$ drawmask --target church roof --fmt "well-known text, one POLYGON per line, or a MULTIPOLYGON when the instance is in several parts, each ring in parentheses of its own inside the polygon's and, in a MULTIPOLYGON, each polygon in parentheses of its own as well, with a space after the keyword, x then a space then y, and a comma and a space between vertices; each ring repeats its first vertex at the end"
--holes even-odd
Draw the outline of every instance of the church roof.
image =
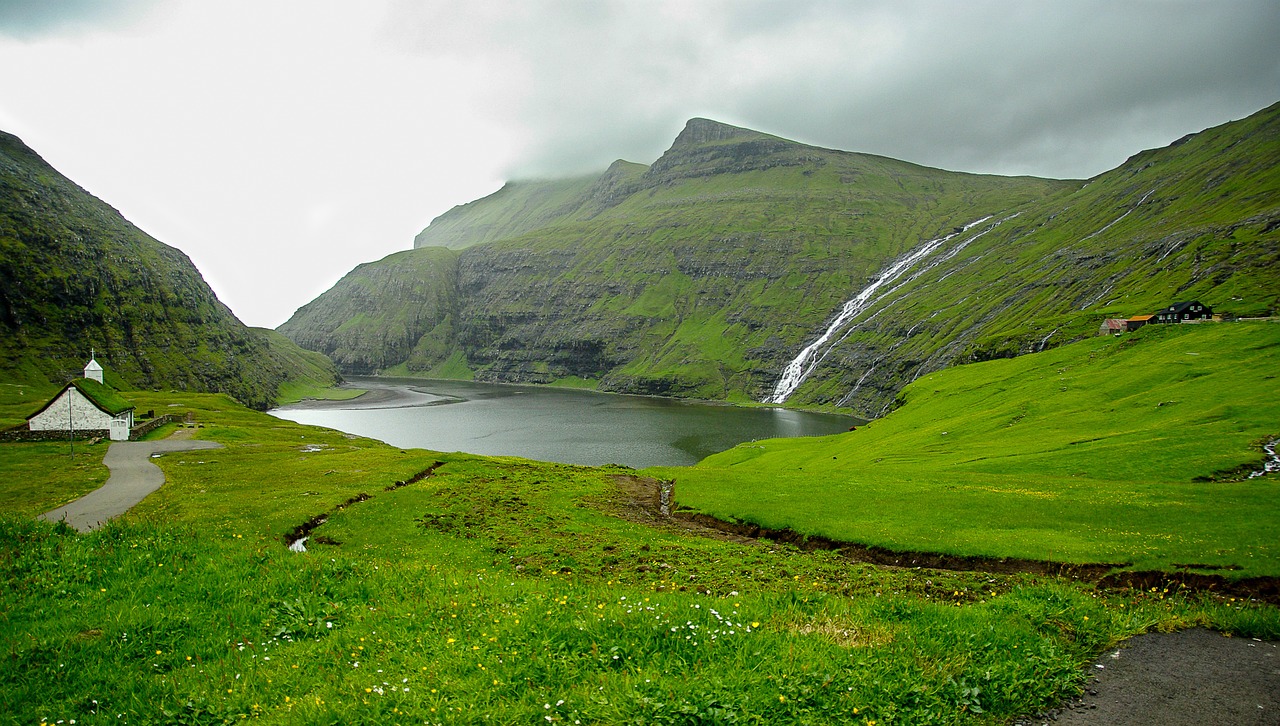
POLYGON ((28 420, 42 413, 72 387, 76 388, 83 396, 99 409, 113 416, 117 416, 135 408, 135 406, 122 397, 118 392, 106 385, 91 379, 80 378, 72 381, 40 409, 27 417, 28 420))
POLYGON ((109 386, 91 379, 81 378, 74 380, 70 385, 74 386, 101 410, 113 415, 118 415, 136 407, 109 386))
POLYGON ((91 360, 87 363, 85 367, 85 371, 102 371, 103 369, 101 365, 96 360, 96 358, 91 358, 91 360))

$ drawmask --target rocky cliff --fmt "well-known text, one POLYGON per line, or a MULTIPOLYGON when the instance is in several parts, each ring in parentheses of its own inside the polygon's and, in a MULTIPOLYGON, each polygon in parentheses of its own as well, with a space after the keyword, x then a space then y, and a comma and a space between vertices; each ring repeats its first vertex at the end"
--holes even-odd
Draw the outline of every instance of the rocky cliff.
POLYGON ((305 348, 324 353, 346 372, 365 376, 403 365, 406 373, 422 374, 435 371, 449 360, 458 346, 453 321, 456 316, 458 254, 445 248, 430 248, 396 253, 377 262, 360 265, 341 279, 330 291, 300 309, 278 330, 305 348))

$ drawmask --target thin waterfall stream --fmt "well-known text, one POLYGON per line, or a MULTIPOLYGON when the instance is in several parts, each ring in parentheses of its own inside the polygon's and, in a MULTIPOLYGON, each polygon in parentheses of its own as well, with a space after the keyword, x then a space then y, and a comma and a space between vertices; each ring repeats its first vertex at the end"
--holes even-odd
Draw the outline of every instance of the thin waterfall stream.
POLYGON ((764 403, 783 404, 806 379, 834 344, 828 345, 840 329, 883 297, 875 297, 878 291, 900 279, 923 260, 936 252, 952 239, 989 220, 993 217, 989 215, 972 222, 947 235, 929 240, 897 260, 852 298, 845 302, 823 333, 785 366, 772 394, 765 399, 764 403))

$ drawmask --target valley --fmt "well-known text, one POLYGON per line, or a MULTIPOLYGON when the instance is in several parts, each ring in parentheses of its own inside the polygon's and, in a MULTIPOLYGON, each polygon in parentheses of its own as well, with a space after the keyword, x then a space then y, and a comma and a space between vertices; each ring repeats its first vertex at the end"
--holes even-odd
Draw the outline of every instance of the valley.
MULTIPOLYGON (((737 715, 804 722, 1002 723, 1047 709, 1080 692, 1093 657, 1134 634, 1206 626, 1247 638, 1280 639, 1280 612, 1272 603, 1280 553, 1274 552, 1276 481, 1245 478, 1265 460, 1254 436, 1275 420, 1275 397, 1257 398, 1253 377, 1232 382, 1231 361, 1241 356, 1253 376, 1265 376, 1277 359, 1276 323, 1152 327, 1126 339, 1101 338, 1019 358, 960 367, 917 382, 899 410, 854 432, 813 440, 782 439, 743 445, 693 467, 636 471, 397 448, 367 438, 275 419, 215 394, 131 393, 142 406, 173 409, 201 423, 197 436, 224 448, 161 456, 167 483, 124 517, 87 536, 33 518, 83 489, 78 471, 100 467, 105 443, 69 458, 64 444, 5 444, 0 450, 4 470, 45 470, 44 485, 20 498, 8 482, 0 522, 0 590, 7 660, 0 670, 0 707, 27 720, 104 722, 124 713, 212 723, 239 720, 527 720, 688 722, 737 715), (776 540, 702 536, 682 524, 692 507, 743 522, 789 525, 794 536, 776 540), (897 549, 898 565, 872 565, 808 543, 840 532, 897 549), (1127 397, 1095 386, 1121 370, 1151 371, 1188 364, 1127 397), (674 477, 677 519, 668 519, 632 481, 674 477), (935 557, 922 567, 912 548, 985 556, 1000 566, 956 571, 935 557), (1093 566, 1097 574, 1009 567, 1017 555, 1093 566), (1097 394, 1140 417, 1095 411, 1097 394), (290 552, 289 538, 306 523, 306 552, 290 552), (1147 575, 1098 586, 1100 573, 1147 575), (1157 405, 1188 380, 1176 404, 1157 405)), ((1116 390, 1138 387, 1122 376, 1116 390)))
MULTIPOLYGON (((1089 181, 1013 178, 954 173, 869 155, 823 149, 704 119, 692 119, 663 156, 649 165, 618 161, 598 176, 516 183, 438 217, 407 250, 358 266, 275 331, 246 327, 220 302, 184 254, 144 234, 7 135, 0 139, 0 423, 21 428, 93 349, 104 359, 107 384, 139 410, 172 415, 145 438, 190 437, 208 449, 159 453, 165 485, 93 533, 36 518, 96 490, 106 479, 107 440, 0 442, 0 713, 20 723, 533 723, 1006 724, 1051 710, 1082 693, 1095 658, 1138 634, 1204 627, 1244 639, 1280 640, 1280 491, 1271 467, 1280 430, 1280 324, 1274 320, 1280 288, 1280 105, 1151 151, 1089 181), (688 466, 585 465, 444 451, 271 417, 262 410, 307 399, 353 397, 342 374, 446 379, 450 386, 529 383, 640 394, 737 404, 742 414, 785 417, 802 408, 873 420, 832 436, 748 440, 702 459, 698 426, 680 437, 700 461, 688 466), (1172 325, 1149 318, 1184 300, 1210 305, 1216 318, 1172 325)), ((604 448, 624 449, 626 434, 577 413, 604 448)), ((510 407, 523 390, 507 385, 493 398, 510 407)))

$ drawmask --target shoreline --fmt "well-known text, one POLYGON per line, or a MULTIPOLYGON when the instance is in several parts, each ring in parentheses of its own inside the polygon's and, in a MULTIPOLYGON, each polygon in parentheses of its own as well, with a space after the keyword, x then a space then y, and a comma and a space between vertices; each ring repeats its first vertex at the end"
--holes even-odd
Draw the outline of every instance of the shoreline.
POLYGON ((343 384, 340 388, 362 388, 365 392, 351 399, 338 400, 326 399, 309 399, 270 409, 274 411, 303 410, 368 410, 443 405, 460 402, 465 399, 430 393, 400 382, 392 383, 363 380, 357 385, 343 384))
POLYGON ((756 402, 742 402, 702 399, 555 386, 546 384, 498 382, 404 377, 354 376, 337 388, 365 389, 365 393, 350 399, 339 400, 325 399, 309 399, 273 408, 268 410, 361 410, 444 405, 466 401, 466 398, 428 392, 425 387, 437 382, 509 387, 515 389, 524 387, 553 390, 574 391, 599 395, 643 398, 703 405, 748 409, 765 409, 848 418, 856 426, 863 426, 874 420, 863 418, 847 411, 834 411, 756 402))

